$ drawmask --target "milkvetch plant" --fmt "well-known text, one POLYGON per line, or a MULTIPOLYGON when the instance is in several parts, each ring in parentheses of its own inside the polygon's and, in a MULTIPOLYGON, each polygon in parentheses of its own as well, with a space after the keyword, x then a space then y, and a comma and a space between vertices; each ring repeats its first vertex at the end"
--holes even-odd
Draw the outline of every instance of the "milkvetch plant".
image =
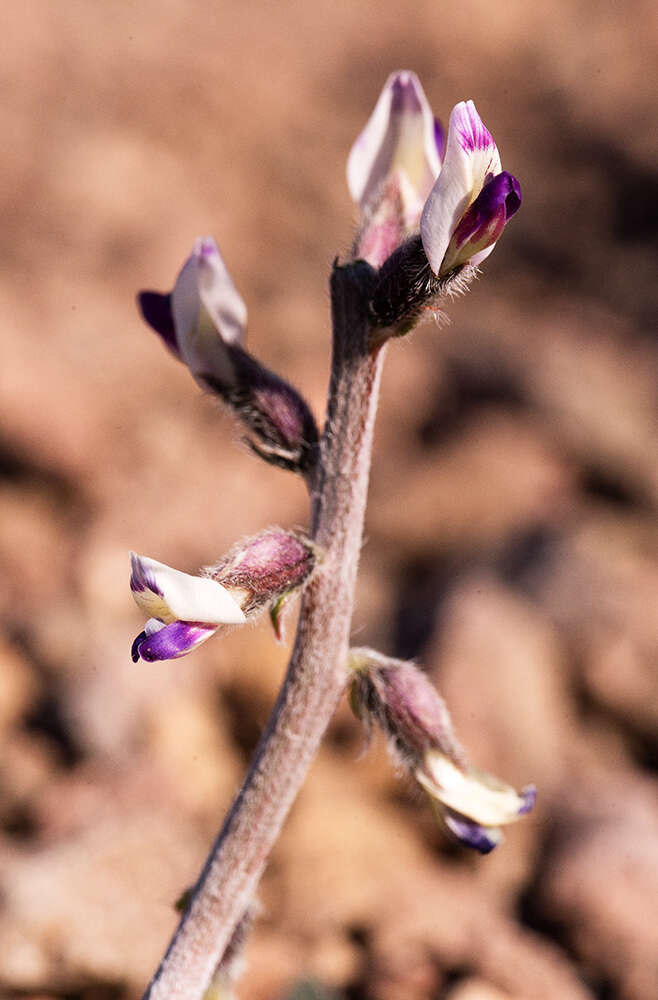
POLYGON ((243 425, 249 447, 260 459, 303 476, 308 486, 311 504, 309 533, 273 527, 238 543, 213 565, 192 576, 145 556, 132 555, 130 588, 147 621, 131 647, 133 660, 150 662, 185 656, 210 637, 267 613, 280 639, 282 607, 295 594, 302 595, 297 634, 283 686, 248 773, 196 883, 182 898, 180 924, 145 996, 156 1000, 234 997, 242 947, 252 917, 256 890, 268 857, 341 696, 348 688, 352 707, 367 729, 382 729, 397 764, 425 791, 445 831, 466 846, 486 854, 502 841, 502 828, 526 814, 535 802, 533 785, 518 791, 471 766, 456 739, 445 703, 419 666, 366 649, 348 649, 357 569, 362 537, 379 382, 388 339, 406 334, 425 316, 435 315, 454 295, 464 293, 522 201, 517 178, 502 169, 498 148, 471 100, 454 106, 445 135, 414 72, 392 73, 347 160, 347 183, 359 216, 351 257, 334 265, 330 280, 333 335, 331 374, 323 433, 299 391, 252 355, 246 348, 247 310, 213 238, 198 238, 168 293, 144 291, 137 297, 142 316, 205 391, 216 395, 243 425))

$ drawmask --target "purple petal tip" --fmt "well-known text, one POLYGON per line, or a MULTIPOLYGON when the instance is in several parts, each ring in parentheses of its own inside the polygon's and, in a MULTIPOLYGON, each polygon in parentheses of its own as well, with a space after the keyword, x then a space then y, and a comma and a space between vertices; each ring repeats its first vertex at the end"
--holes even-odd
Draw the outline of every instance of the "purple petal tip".
POLYGON ((506 171, 503 171, 491 181, 497 186, 496 195, 502 202, 504 200, 506 220, 508 220, 517 212, 520 207, 522 198, 520 183, 512 174, 506 171))
POLYGON ((439 119, 435 117, 434 120, 434 140, 440 161, 443 161, 445 150, 446 134, 442 124, 439 119))
POLYGON ((147 662, 152 662, 169 659, 174 659, 184 655, 189 652, 216 631, 216 627, 205 626, 201 624, 180 621, 176 621, 150 634, 142 633, 138 636, 133 645, 132 654, 134 662, 140 657, 147 662))
POLYGON ((202 238, 198 245, 198 251, 200 256, 206 258, 217 255, 219 253, 216 242, 213 238, 210 237, 206 238, 202 238))
POLYGON ((140 647, 142 643, 147 637, 147 633, 143 630, 135 639, 131 647, 131 656, 132 662, 137 663, 140 658, 140 647))
POLYGON ((492 244, 497 240, 509 219, 516 213, 521 203, 521 189, 517 179, 504 170, 498 175, 488 177, 480 193, 461 219, 454 234, 455 245, 459 249, 469 241, 473 248, 477 247, 481 249, 492 244))
POLYGON ((446 812, 444 818, 447 827, 460 842, 465 846, 475 850, 482 854, 489 854, 500 842, 503 836, 497 828, 487 828, 454 813, 446 812))
POLYGON ((179 357, 179 354, 171 305, 171 295, 146 290, 138 293, 137 300, 139 309, 143 318, 148 325, 160 335, 167 346, 179 357))
POLYGON ((535 805, 537 793, 536 786, 532 785, 525 786, 521 792, 522 804, 518 811, 518 815, 525 815, 532 811, 535 805))
POLYGON ((518 180, 505 170, 496 175, 488 177, 478 197, 474 203, 479 209, 483 218, 490 217, 502 209, 506 221, 514 215, 521 205, 521 189, 518 180))
POLYGON ((141 593, 148 590, 160 597, 165 596, 153 577, 146 572, 142 562, 136 554, 131 553, 131 565, 130 588, 133 593, 141 593))
POLYGON ((396 114, 422 114, 422 107, 414 76, 407 71, 402 71, 396 75, 392 82, 391 91, 391 111, 396 114))
POLYGON ((493 138, 479 116, 472 101, 467 101, 462 108, 457 121, 457 133, 460 145, 467 152, 473 152, 477 150, 485 150, 496 146, 493 138))

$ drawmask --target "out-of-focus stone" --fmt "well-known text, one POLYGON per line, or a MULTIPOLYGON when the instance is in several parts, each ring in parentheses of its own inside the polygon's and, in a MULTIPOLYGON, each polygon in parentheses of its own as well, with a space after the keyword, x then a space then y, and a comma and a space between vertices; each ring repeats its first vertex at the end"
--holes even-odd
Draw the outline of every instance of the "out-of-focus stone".
POLYGON ((629 771, 607 772, 590 764, 586 769, 575 770, 559 811, 554 818, 554 832, 543 860, 538 891, 540 903, 548 917, 562 924, 572 948, 597 975, 613 982, 624 1000, 653 1000, 658 993, 658 925, 655 919, 655 906, 658 895, 658 808, 655 782, 649 778, 641 778, 629 771))
POLYGON ((533 394, 550 416, 552 423, 581 458, 604 469, 613 470, 622 482, 627 482, 642 494, 658 500, 658 448, 655 430, 656 387, 658 372, 655 355, 648 340, 633 339, 630 325, 610 312, 592 307, 587 317, 592 336, 583 336, 583 313, 568 302, 559 305, 554 317, 547 316, 535 326, 533 345, 537 352, 534 357, 527 356, 527 375, 533 394))
POLYGON ((658 657, 658 615, 652 612, 658 605, 658 535, 653 521, 598 512, 578 522, 567 535, 556 544, 529 580, 532 591, 567 635, 582 664, 582 681, 593 699, 619 718, 626 727, 646 739, 655 740, 658 717, 658 674, 655 667, 658 657))
POLYGON ((306 963, 312 978, 331 987, 340 988, 354 980, 358 974, 360 961, 359 950, 355 944, 347 939, 345 933, 339 932, 327 935, 315 941, 306 963))
POLYGON ((371 994, 379 1000, 396 1000, 402 996, 407 1000, 423 1000, 429 996, 436 996, 441 987, 443 980, 440 968, 426 942, 403 937, 397 940, 387 939, 375 942, 373 952, 369 977, 371 994))
POLYGON ((301 941, 289 933, 282 933, 275 927, 264 925, 259 921, 254 927, 247 944, 245 952, 246 967, 239 984, 240 994, 250 1000, 272 1000, 272 997, 285 996, 285 992, 303 973, 306 963, 305 950, 301 941))
POLYGON ((656 668, 658 660, 658 642, 655 649, 647 649, 627 633, 623 635, 613 634, 607 638, 603 632, 599 642, 594 641, 583 657, 584 679, 588 690, 597 703, 605 708, 644 739, 655 742, 658 736, 658 678, 656 668))
POLYGON ((37 794, 41 788, 51 777, 54 770, 54 762, 47 745, 23 732, 15 732, 4 742, 0 771, 4 794, 26 800, 37 794))
POLYGON ((227 727, 220 712, 220 706, 207 699, 202 700, 191 693, 180 692, 167 703, 161 702, 151 716, 146 733, 150 748, 171 780, 182 806, 188 811, 215 822, 222 811, 228 809, 242 777, 241 763, 227 736, 227 727))
POLYGON ((542 936, 528 932, 514 920, 500 917, 494 925, 479 909, 472 927, 473 939, 478 941, 476 967, 480 975, 511 994, 532 1000, 553 1000, 557 997, 573 1000, 594 1000, 593 995, 585 985, 575 965, 567 957, 562 949, 542 936))
POLYGON ((529 581, 535 594, 560 625, 589 640, 601 630, 627 632, 645 644, 658 643, 658 619, 646 611, 658 601, 658 571, 656 563, 658 552, 658 533, 654 519, 638 518, 613 514, 609 511, 600 510, 579 519, 548 553, 529 581))
POLYGON ((3 875, 4 910, 0 918, 0 946, 3 956, 3 981, 10 989, 33 990, 51 986, 56 989, 77 981, 127 982, 135 992, 143 988, 156 965, 177 918, 172 905, 182 889, 194 881, 203 846, 193 826, 180 817, 150 803, 147 809, 134 809, 53 845, 32 856, 16 857, 3 875))
POLYGON ((523 529, 557 517, 562 506, 569 503, 572 478, 568 465, 553 451, 538 425, 492 410, 472 420, 461 433, 433 454, 433 459, 411 462, 406 457, 378 472, 374 480, 372 502, 368 517, 368 535, 380 545, 395 546, 400 555, 429 558, 446 550, 457 549, 472 552, 488 546, 498 546, 523 529))
POLYGON ((45 612, 61 600, 62 592, 68 592, 73 579, 73 525, 69 520, 67 511, 49 496, 45 484, 42 490, 27 484, 20 489, 0 485, 0 567, 3 583, 0 593, 0 613, 12 627, 32 628, 36 617, 45 612))

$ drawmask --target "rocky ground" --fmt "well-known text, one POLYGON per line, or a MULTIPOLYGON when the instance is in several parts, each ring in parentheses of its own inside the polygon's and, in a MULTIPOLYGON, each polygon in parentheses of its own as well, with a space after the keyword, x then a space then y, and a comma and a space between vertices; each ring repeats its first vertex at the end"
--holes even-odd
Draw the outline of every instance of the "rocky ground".
POLYGON ((0 343, 0 992, 13 999, 131 1000, 140 996, 176 924, 173 902, 195 877, 270 710, 288 656, 265 625, 210 642, 185 660, 132 665, 129 644, 143 624, 128 590, 127 553, 130 547, 191 572, 267 524, 307 524, 305 489, 291 475, 258 464, 240 445, 238 432, 139 320, 133 298, 139 287, 167 288, 198 233, 214 233, 250 309, 250 348, 297 385, 321 415, 328 372, 328 273, 333 256, 349 248, 352 218, 344 177, 344 159, 391 68, 415 68, 444 121, 456 100, 472 97, 524 190, 524 203, 470 294, 450 307, 451 326, 426 325, 388 351, 354 629, 356 642, 421 662, 444 694, 472 761, 517 785, 536 781, 538 807, 490 857, 473 857, 446 840, 423 801, 393 773, 379 742, 362 757, 358 724, 342 706, 266 871, 241 1000, 284 1000, 303 979, 344 1000, 653 1000, 658 994, 658 798, 656 794, 658 687, 656 236, 655 22, 648 0, 618 5, 566 0, 533 4, 266 2, 16 3, 3 23, 0 343))

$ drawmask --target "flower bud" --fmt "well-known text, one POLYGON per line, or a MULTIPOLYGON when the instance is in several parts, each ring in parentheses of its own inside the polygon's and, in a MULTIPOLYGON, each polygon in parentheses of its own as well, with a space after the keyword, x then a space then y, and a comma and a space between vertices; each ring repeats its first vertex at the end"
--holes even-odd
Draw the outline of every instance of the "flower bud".
POLYGON ((228 349, 229 368, 226 377, 222 378, 209 373, 200 375, 200 381, 226 403, 252 434, 245 440, 254 453, 269 463, 293 471, 306 472, 314 465, 318 435, 316 423, 303 397, 287 382, 261 364, 251 355, 240 347, 232 346, 228 349))
POLYGON ((353 254, 377 268, 418 225, 424 203, 433 185, 440 168, 440 153, 443 143, 443 130, 434 117, 418 77, 411 71, 398 71, 389 76, 366 126, 352 147, 347 164, 347 180, 351 196, 359 206, 362 218, 360 229, 353 254))
POLYGON ((192 252, 179 272, 172 292, 167 294, 145 291, 138 293, 138 304, 144 320, 161 336, 166 345, 189 369, 198 382, 206 372, 218 378, 229 378, 228 350, 231 345, 240 345, 245 339, 247 314, 246 306, 234 285, 216 243, 212 237, 200 237, 196 241, 192 252))
POLYGON ((464 761, 464 754, 456 739, 446 704, 425 674, 412 662, 389 658, 369 649, 353 649, 350 653, 350 667, 353 673, 351 701, 358 717, 365 721, 370 718, 377 722, 391 740, 395 751, 406 765, 412 768, 420 765, 425 751, 432 747, 441 747, 443 752, 458 762, 464 761))
POLYGON ((307 404, 297 390, 257 361, 243 348, 246 332, 246 307, 231 279, 215 241, 210 236, 197 240, 190 256, 179 273, 173 290, 169 295, 145 290, 138 295, 138 302, 143 318, 162 338, 175 355, 187 365, 194 378, 201 387, 218 395, 244 423, 252 435, 247 441, 253 451, 269 463, 306 474, 316 459, 317 427, 307 404))
POLYGON ((304 534, 273 528, 236 546, 219 564, 205 570, 203 576, 194 576, 180 572, 154 560, 131 553, 131 590, 136 603, 149 617, 144 628, 132 645, 132 660, 152 661, 177 658, 190 652, 224 626, 242 623, 269 604, 276 637, 281 638, 280 617, 285 599, 307 581, 315 565, 318 550, 304 534))
POLYGON ((177 658, 186 654, 214 634, 222 625, 241 624, 246 618, 239 605, 227 590, 214 580, 181 572, 154 560, 131 553, 131 570, 130 585, 134 600, 148 617, 144 631, 139 634, 132 645, 132 659, 136 663, 140 658, 149 661, 177 658))
POLYGON ((491 253, 506 224, 521 205, 521 188, 516 178, 502 169, 498 148, 471 100, 453 107, 444 151, 443 132, 433 116, 419 80, 413 73, 403 71, 391 75, 364 130, 350 152, 347 175, 350 193, 361 209, 361 224, 354 248, 354 256, 365 259, 378 271, 375 289, 369 308, 373 327, 372 346, 378 346, 388 338, 408 333, 427 312, 439 317, 438 300, 463 293, 477 274, 477 266, 491 253))
POLYGON ((518 181, 512 175, 502 171, 500 155, 492 136, 482 121, 472 101, 456 104, 451 113, 444 162, 442 168, 425 204, 420 221, 421 238, 432 270, 437 276, 443 276, 467 262, 477 266, 490 254, 507 221, 521 206, 521 193, 518 181))
POLYGON ((448 828, 465 846, 474 848, 481 853, 488 853, 504 839, 500 826, 512 823, 532 810, 536 797, 536 788, 532 785, 525 786, 520 793, 494 776, 470 767, 460 768, 434 748, 426 752, 422 765, 415 771, 415 777, 429 794, 435 811, 445 823, 448 828))
POLYGON ((369 649, 355 649, 350 653, 350 667, 353 673, 350 700, 355 713, 365 724, 378 723, 389 738, 389 746, 395 757, 428 793, 436 814, 462 843, 483 853, 489 853, 503 838, 499 826, 513 821, 531 810, 535 799, 535 787, 527 786, 520 794, 494 777, 469 766, 464 752, 456 739, 447 706, 424 673, 412 663, 388 658, 369 649))
POLYGON ((272 528, 238 545, 219 563, 207 569, 207 574, 231 595, 247 617, 270 605, 279 606, 286 597, 306 583, 316 564, 317 549, 303 533, 272 528))
POLYGON ((516 213, 521 203, 521 192, 519 182, 509 172, 503 171, 496 175, 487 175, 481 191, 464 214, 453 234, 440 269, 445 273, 467 262, 480 260, 493 249, 493 245, 501 234, 508 220, 516 213))

